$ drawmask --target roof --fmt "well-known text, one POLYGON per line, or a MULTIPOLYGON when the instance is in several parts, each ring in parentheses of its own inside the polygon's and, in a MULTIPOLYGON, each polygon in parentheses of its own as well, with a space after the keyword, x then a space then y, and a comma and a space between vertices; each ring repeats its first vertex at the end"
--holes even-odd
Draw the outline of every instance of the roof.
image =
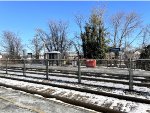
POLYGON ((137 50, 134 54, 138 55, 142 54, 138 51, 137 50))
POLYGON ((48 53, 55 53, 60 54, 60 52, 58 51, 52 51, 50 52, 45 52, 48 53))

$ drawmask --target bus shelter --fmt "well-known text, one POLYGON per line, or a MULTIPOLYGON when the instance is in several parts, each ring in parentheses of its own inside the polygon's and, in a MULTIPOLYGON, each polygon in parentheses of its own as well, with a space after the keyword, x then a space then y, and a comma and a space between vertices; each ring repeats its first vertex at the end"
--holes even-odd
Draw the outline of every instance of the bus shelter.
POLYGON ((50 51, 52 52, 48 52, 44 54, 44 59, 48 59, 48 64, 51 65, 59 65, 60 64, 59 61, 61 58, 61 53, 58 51, 50 51))

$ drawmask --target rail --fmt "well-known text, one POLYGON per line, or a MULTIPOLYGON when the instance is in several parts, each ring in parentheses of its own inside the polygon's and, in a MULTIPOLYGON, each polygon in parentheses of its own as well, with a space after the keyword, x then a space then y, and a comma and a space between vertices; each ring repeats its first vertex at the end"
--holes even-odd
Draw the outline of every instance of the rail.
MULTIPOLYGON (((138 85, 138 83, 134 83, 135 77, 137 77, 135 76, 148 78, 148 79, 146 83, 140 83, 148 86, 148 87, 150 86, 149 81, 150 76, 150 72, 145 70, 144 74, 143 75, 143 71, 138 72, 137 70, 141 65, 147 67, 144 65, 149 65, 149 63, 150 59, 146 59, 130 60, 132 61, 126 60, 126 61, 114 59, 96 59, 97 65, 97 67, 95 68, 87 68, 86 65, 86 60, 84 59, 73 60, 65 59, 50 59, 52 60, 44 59, 40 60, 34 59, 30 60, 26 59, 15 59, 11 60, 0 60, 0 68, 6 71, 6 75, 7 74, 9 73, 9 69, 13 68, 14 69, 21 69, 24 76, 26 76, 27 70, 43 70, 46 76, 46 78, 47 80, 49 76, 49 72, 53 71, 55 70, 60 71, 63 73, 72 72, 77 75, 78 83, 82 83, 82 79, 87 79, 81 75, 89 73, 103 74, 114 75, 114 76, 118 75, 127 76, 126 79, 129 82, 124 82, 124 84, 128 84, 129 86, 129 90, 133 90, 133 86, 136 85, 138 85), (125 66, 123 69, 122 66, 125 66)), ((113 80, 103 80, 107 82, 113 82, 113 80)), ((115 81, 119 83, 121 82, 117 81, 115 81)), ((95 80, 93 79, 91 78, 91 80, 95 80)), ((101 80, 100 78, 99 81, 101 80)))

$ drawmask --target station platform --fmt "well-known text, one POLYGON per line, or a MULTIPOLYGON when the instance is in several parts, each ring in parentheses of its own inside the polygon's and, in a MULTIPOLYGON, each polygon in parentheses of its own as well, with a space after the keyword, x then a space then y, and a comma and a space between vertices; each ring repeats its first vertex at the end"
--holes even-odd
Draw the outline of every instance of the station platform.
POLYGON ((79 107, 65 103, 62 102, 58 100, 54 99, 50 99, 42 97, 38 95, 29 94, 21 91, 14 90, 10 88, 7 88, 0 86, 0 113, 98 113, 98 112, 86 109, 86 108, 79 107))

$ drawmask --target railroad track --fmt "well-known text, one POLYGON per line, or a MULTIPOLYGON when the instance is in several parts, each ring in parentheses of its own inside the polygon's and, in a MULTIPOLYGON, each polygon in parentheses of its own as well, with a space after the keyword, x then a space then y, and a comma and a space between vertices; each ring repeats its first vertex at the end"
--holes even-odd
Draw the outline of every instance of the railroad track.
MULTIPOLYGON (((31 90, 31 88, 29 88, 29 89, 16 86, 14 86, 6 84, 0 83, 1 86, 6 86, 4 87, 12 88, 18 90, 24 91, 28 93, 34 94, 38 94, 44 96, 42 97, 51 98, 55 98, 64 102, 75 105, 84 107, 90 109, 100 112, 107 113, 123 113, 123 112, 107 108, 96 105, 91 104, 89 103, 85 103, 81 101, 76 100, 72 99, 74 100, 67 98, 53 95, 49 95, 48 93, 36 91, 37 90, 31 90)), ((124 96, 113 94, 101 92, 89 90, 90 89, 81 89, 81 88, 65 86, 59 85, 48 83, 36 82, 38 81, 24 80, 22 78, 22 80, 18 78, 14 78, 4 77, 1 76, 0 78, 4 78, 14 80, 26 82, 30 83, 34 83, 35 85, 38 84, 50 86, 61 88, 72 90, 83 92, 99 95, 101 95, 111 97, 122 99, 128 101, 138 102, 139 103, 150 104, 150 100, 143 99, 132 97, 124 96)))
MULTIPOLYGON (((137 91, 135 90, 129 91, 129 89, 117 88, 118 87, 109 86, 95 85, 86 83, 82 83, 78 84, 78 82, 73 82, 62 80, 55 79, 49 78, 47 79, 52 82, 53 80, 53 82, 65 84, 70 85, 78 85, 80 88, 81 86, 85 88, 86 86, 89 90, 89 88, 99 88, 97 89, 101 88, 105 90, 111 91, 112 90, 118 90, 122 91, 126 93, 130 93, 130 92, 140 95, 150 95, 150 93, 149 92, 137 91)), ((30 78, 38 81, 39 80, 46 80, 44 79, 48 80, 44 77, 39 77, 28 75, 24 76, 19 74, 8 74, 12 77, 18 78, 19 77, 23 79, 30 78)), ((5 76, 2 78, 7 78, 9 77, 5 77, 5 76)), ((4 74, 6 73, 2 73, 0 74, 4 74)))
MULTIPOLYGON (((96 73, 92 72, 91 73, 87 72, 89 73, 82 72, 81 75, 82 73, 81 79, 83 80, 87 80, 101 82, 108 82, 127 85, 129 84, 129 77, 126 75, 119 75, 115 74, 117 75, 111 74, 113 75, 108 74, 108 76, 104 76, 104 75, 100 73, 96 73)), ((150 87, 150 78, 146 76, 145 77, 143 76, 133 76, 133 85, 137 86, 150 87), (138 77, 143 77, 142 79, 140 78, 135 78, 138 77)), ((55 71, 57 70, 53 71, 55 70, 48 70, 52 73, 49 73, 49 76, 54 76, 58 77, 71 78, 77 79, 78 78, 77 75, 67 75, 70 74, 74 74, 78 73, 76 71, 66 72, 63 71, 63 73, 61 70, 55 71), (51 74, 53 73, 59 73, 57 74, 51 74), (59 74, 64 74, 62 75, 59 74)), ((26 71, 27 74, 38 74, 45 75, 45 71, 44 73, 43 68, 41 72, 41 69, 39 73, 38 71, 40 70, 36 70, 36 73, 34 69, 34 71, 26 71)), ((16 69, 15 71, 13 67, 12 69, 7 70, 10 72, 20 72, 21 74, 22 70, 19 68, 20 69, 16 68, 15 69, 16 69)))
MULTIPOLYGON (((82 72, 81 70, 81 74, 84 75, 89 75, 89 73, 91 77, 91 75, 97 77, 101 76, 107 78, 113 78, 116 79, 114 78, 118 79, 123 78, 124 79, 128 79, 128 78, 127 74, 121 73, 123 74, 112 73, 104 72, 106 73, 102 72, 82 72), (103 74, 106 74, 110 76, 103 76, 103 74)), ((77 74, 78 73, 77 70, 70 70, 68 66, 68 70, 64 69, 66 70, 61 69, 57 68, 59 69, 55 68, 53 69, 49 69, 49 71, 55 71, 53 72, 57 73, 61 73, 60 72, 65 74, 77 74), (56 71, 53 70, 57 70, 57 71, 56 71), (60 71, 58 72, 56 72, 58 71, 60 71)), ((143 80, 147 81, 148 80, 144 80, 147 79, 150 81, 150 76, 139 75, 135 75, 133 76, 135 80, 143 80), (144 77, 145 79, 140 79, 137 77, 144 77)), ((25 68, 28 70, 34 70, 39 71, 37 70, 44 72, 45 72, 46 68, 41 66, 42 67, 29 67, 31 66, 25 68)), ((24 68, 22 67, 16 66, 18 67, 14 66, 12 67, 8 67, 8 69, 21 70, 24 68)), ((5 67, 1 68, 4 69, 5 69, 5 67)))
MULTIPOLYGON (((84 80, 90 81, 103 82, 108 82, 112 83, 128 85, 130 83, 127 81, 120 81, 120 79, 125 80, 129 79, 127 75, 113 74, 112 75, 108 74, 108 76, 104 76, 102 73, 86 72, 82 72, 82 76, 81 79, 84 80), (107 79, 102 79, 104 78, 109 78, 107 79), (109 80, 111 79, 113 78, 113 80, 109 80), (118 80, 119 78, 119 82, 118 80)), ((50 80, 62 82, 69 83, 75 83, 77 82, 72 82, 59 79, 55 78, 57 79, 52 79, 51 76, 55 77, 68 78, 78 79, 77 75, 75 75, 78 72, 74 71, 70 71, 66 72, 67 71, 57 70, 57 71, 53 69, 49 69, 49 76, 50 80), (74 74, 74 75, 68 75, 68 73, 70 74, 70 73, 74 74), (60 75, 60 73, 62 74, 64 75, 60 75)), ((146 87, 150 87, 149 81, 149 76, 136 76, 134 75, 134 79, 133 77, 134 82, 133 84, 137 86, 146 87), (136 77, 142 77, 142 79, 138 78, 139 79, 135 78, 136 77), (137 81, 141 82, 141 83, 136 83, 136 81, 137 81), (143 82, 144 80, 144 83, 142 83, 143 82)), ((26 69, 30 71, 26 71, 26 74, 36 74, 45 75, 45 69, 35 68, 28 68, 26 69)), ((96 87, 100 87, 110 89, 117 89, 121 90, 121 88, 117 88, 112 86, 113 87, 109 86, 101 85, 89 84, 84 82, 83 84, 82 82, 83 85, 96 87)), ((18 72, 22 73, 22 68, 14 67, 16 68, 12 67, 14 68, 11 68, 7 71, 14 72, 18 72), (15 69, 17 70, 14 70, 15 69)), ((136 93, 142 93, 139 91, 133 91, 136 93)), ((124 89, 122 90, 128 91, 128 89, 124 89)), ((146 92, 141 92, 144 93, 148 93, 146 92)), ((40 77, 39 79, 41 79, 40 77)))
POLYGON ((2 78, 14 80, 26 82, 38 84, 51 86, 61 88, 72 90, 83 92, 89 93, 93 94, 106 96, 111 97, 112 97, 125 100, 137 102, 142 103, 150 104, 150 100, 144 99, 133 97, 120 95, 116 94, 112 94, 110 93, 97 91, 88 89, 79 88, 71 86, 62 85, 50 83, 42 82, 37 81, 33 80, 18 78, 4 76, 0 76, 0 78, 2 78))
MULTIPOLYGON (((99 95, 101 95, 115 98, 124 100, 131 101, 139 103, 150 104, 150 100, 138 98, 134 97, 126 96, 115 94, 108 93, 104 92, 96 91, 93 90, 80 88, 76 87, 61 85, 49 83, 41 82, 33 80, 25 79, 23 79, 19 78, 19 76, 15 78, 16 77, 0 76, 0 78, 3 78, 13 80, 21 81, 31 83, 44 85, 56 87, 61 88, 72 90, 83 92, 99 95)), ((100 112, 109 113, 122 113, 122 112, 111 109, 106 108, 91 104, 87 103, 84 103, 80 101, 77 101, 62 97, 58 97, 53 95, 49 95, 41 92, 33 91, 31 90, 18 87, 0 83, 0 85, 7 87, 8 87, 19 90, 34 94, 38 94, 44 96, 44 97, 55 98, 57 99, 71 104, 80 106, 95 110, 100 112)), ((15 72, 20 72, 22 71, 15 70, 15 72)), ((38 74, 34 72, 33 72, 32 74, 38 74)), ((63 76, 61 75, 60 75, 61 77, 63 76)), ((25 76, 28 77, 30 76, 25 76)), ((31 77, 34 78, 36 77, 31 77)), ((30 71, 29 73, 31 73, 30 71)), ((66 77, 68 77, 67 75, 66 77)), ((39 79, 41 79, 40 77, 39 79)), ((51 77, 51 74, 50 75, 51 77)))

